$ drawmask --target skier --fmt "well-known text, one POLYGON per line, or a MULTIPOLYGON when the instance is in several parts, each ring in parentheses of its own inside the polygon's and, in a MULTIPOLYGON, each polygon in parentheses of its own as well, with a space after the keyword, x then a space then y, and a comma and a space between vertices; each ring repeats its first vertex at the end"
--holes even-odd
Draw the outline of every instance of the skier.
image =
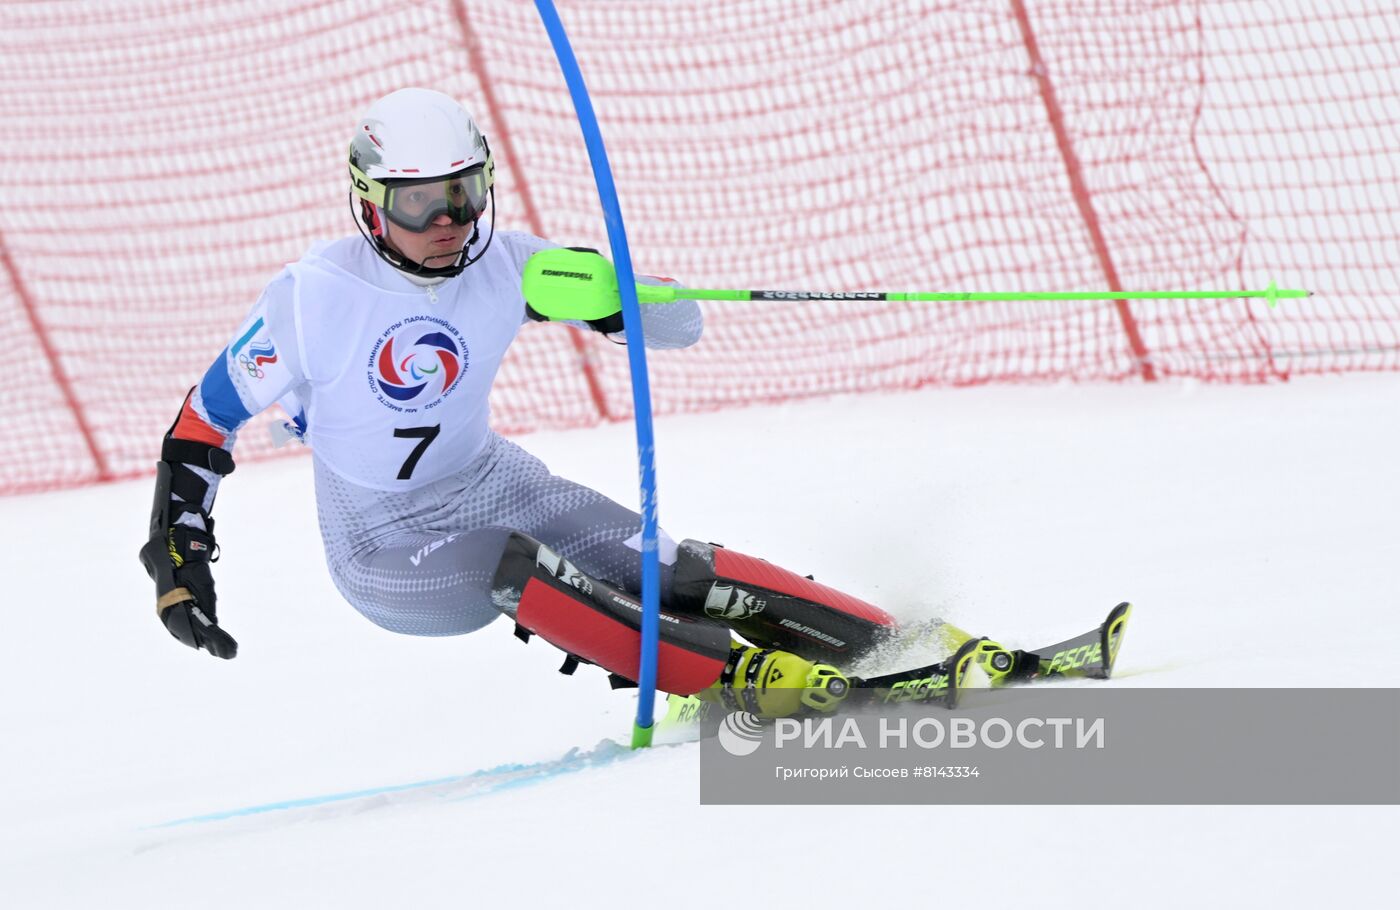
MULTIPOLYGON (((595 491, 562 477, 488 427, 488 393, 506 350, 532 313, 520 293, 521 272, 530 254, 553 245, 526 233, 494 231, 494 157, 467 110, 442 93, 410 87, 375 102, 355 128, 349 155, 350 201, 360 235, 316 245, 273 279, 183 405, 162 443, 150 535, 139 557, 156 586, 158 615, 172 637, 220 658, 234 658, 238 643, 220 626, 210 565, 216 551, 212 508, 221 478, 232 472, 235 434, 254 414, 279 401, 312 447, 317 507, 328 567, 339 592, 366 618, 389 631, 434 637, 474 632, 504 613, 513 618, 519 638, 536 634, 568 653, 566 672, 582 660, 600 665, 622 686, 639 674, 640 516, 595 491)), ((754 557, 695 540, 674 541, 663 533, 659 688, 769 715, 836 708, 848 690, 842 669, 894 632, 892 617, 870 604, 754 557)), ((661 349, 686 347, 700 338, 703 318, 694 300, 643 308, 646 346, 661 349)), ((619 312, 601 320, 565 322, 619 340, 619 312)))

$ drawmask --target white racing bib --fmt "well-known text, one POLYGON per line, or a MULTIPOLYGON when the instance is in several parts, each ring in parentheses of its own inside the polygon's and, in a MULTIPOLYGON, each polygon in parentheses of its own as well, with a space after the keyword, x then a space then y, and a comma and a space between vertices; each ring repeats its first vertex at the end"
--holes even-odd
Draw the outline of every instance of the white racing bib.
POLYGON ((530 253, 549 244, 528 235, 501 233, 484 258, 459 275, 431 288, 418 287, 379 259, 360 237, 352 237, 314 249, 288 269, 295 279, 292 297, 302 380, 296 392, 305 407, 308 440, 327 467, 356 484, 384 490, 410 489, 435 481, 463 467, 484 447, 489 430, 489 393, 502 360, 525 316, 520 289, 521 264, 530 253))

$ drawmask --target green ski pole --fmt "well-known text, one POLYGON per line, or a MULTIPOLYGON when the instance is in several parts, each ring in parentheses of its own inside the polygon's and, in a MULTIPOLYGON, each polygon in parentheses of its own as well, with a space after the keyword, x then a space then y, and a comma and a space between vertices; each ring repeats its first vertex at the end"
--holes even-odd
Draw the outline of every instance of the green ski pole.
MULTIPOLYGON (((1091 291, 1059 292, 838 292, 680 288, 664 286, 637 285, 639 301, 644 304, 665 304, 680 300, 783 301, 905 301, 932 302, 1154 300, 1257 298, 1276 308, 1278 300, 1311 297, 1310 290, 1279 288, 1272 282, 1263 290, 1091 291)), ((607 259, 594 251, 562 248, 542 251, 533 255, 527 263, 522 280, 522 292, 531 309, 545 318, 585 320, 603 318, 618 311, 620 297, 616 274, 607 259)))

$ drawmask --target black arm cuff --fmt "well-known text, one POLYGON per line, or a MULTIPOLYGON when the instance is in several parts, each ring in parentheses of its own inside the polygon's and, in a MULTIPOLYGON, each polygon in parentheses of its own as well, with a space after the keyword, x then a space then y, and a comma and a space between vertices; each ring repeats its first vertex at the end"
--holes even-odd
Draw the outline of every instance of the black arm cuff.
POLYGON ((167 435, 162 444, 161 459, 174 464, 187 464, 207 469, 220 476, 225 476, 232 473, 235 467, 231 453, 222 448, 191 440, 179 439, 167 435))

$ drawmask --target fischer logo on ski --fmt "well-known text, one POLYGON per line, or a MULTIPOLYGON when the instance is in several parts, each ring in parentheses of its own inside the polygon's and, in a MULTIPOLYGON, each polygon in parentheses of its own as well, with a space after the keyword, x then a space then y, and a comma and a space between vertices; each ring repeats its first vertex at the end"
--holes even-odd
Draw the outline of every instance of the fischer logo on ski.
POLYGON ((947 693, 950 676, 946 673, 937 673, 921 679, 907 680, 894 683, 881 700, 885 703, 898 703, 919 702, 942 697, 947 693))
POLYGON ((1052 657, 1047 670, 1047 674, 1061 672, 1071 669, 1078 669, 1092 662, 1100 662, 1102 655, 1102 651, 1100 642, 1095 642, 1091 645, 1082 645, 1076 648, 1068 649, 1056 652, 1052 657))

